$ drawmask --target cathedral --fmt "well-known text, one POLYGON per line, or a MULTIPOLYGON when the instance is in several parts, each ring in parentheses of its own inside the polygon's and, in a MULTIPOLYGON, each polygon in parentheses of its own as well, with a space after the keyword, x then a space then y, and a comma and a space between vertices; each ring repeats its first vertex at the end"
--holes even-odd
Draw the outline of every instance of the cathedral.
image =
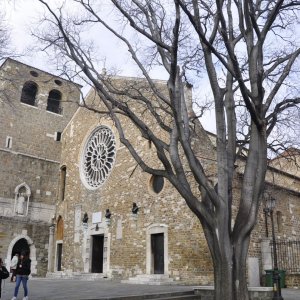
MULTIPOLYGON (((0 122, 0 202, 0 255, 8 265, 13 254, 23 249, 29 250, 33 266, 32 275, 56 278, 117 278, 129 283, 168 284, 194 284, 213 285, 213 268, 210 255, 199 220, 195 217, 174 187, 164 177, 151 175, 143 171, 120 141, 115 125, 110 118, 78 106, 81 86, 74 83, 8 58, 1 67, 0 122)), ((276 200, 275 227, 277 240, 299 241, 300 217, 300 178, 296 168, 285 164, 283 155, 271 161, 267 171, 266 184, 268 190, 276 200)), ((256 227, 253 232, 248 257, 248 278, 250 287, 262 285, 266 269, 272 269, 272 260, 268 219, 263 207, 261 206, 256 227)), ((126 124, 125 131, 141 156, 153 165, 157 164, 154 148, 129 121, 123 120, 126 124)), ((215 168, 215 136, 207 132, 200 126, 199 131, 199 151, 206 167, 213 175, 215 168)), ((291 270, 289 262, 281 260, 282 266, 287 272, 287 284, 291 286, 299 284, 300 270, 291 270)), ((243 174, 243 161, 241 157, 239 164, 233 193, 238 200, 240 186, 240 179, 243 174)), ((101 106, 101 99, 91 90, 85 98, 86 103, 101 106)), ((135 79, 119 77, 120 84, 126 84, 135 79)), ((158 81, 157 85, 164 86, 166 82, 158 81)))

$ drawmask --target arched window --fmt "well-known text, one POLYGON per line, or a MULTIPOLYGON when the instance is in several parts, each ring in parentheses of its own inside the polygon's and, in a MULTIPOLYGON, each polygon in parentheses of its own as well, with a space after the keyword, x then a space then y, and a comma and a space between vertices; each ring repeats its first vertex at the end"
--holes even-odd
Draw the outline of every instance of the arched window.
POLYGON ((52 112, 54 113, 61 114, 62 112, 62 110, 60 104, 62 95, 60 91, 56 90, 51 90, 49 93, 47 104, 47 110, 52 112))
POLYGON ((61 201, 63 201, 65 196, 65 192, 66 176, 66 166, 62 166, 64 167, 61 167, 60 180, 60 192, 59 197, 61 201))
POLYGON ((27 81, 24 85, 22 91, 21 98, 21 102, 30 105, 35 106, 35 101, 38 88, 38 86, 35 82, 31 81, 27 81))

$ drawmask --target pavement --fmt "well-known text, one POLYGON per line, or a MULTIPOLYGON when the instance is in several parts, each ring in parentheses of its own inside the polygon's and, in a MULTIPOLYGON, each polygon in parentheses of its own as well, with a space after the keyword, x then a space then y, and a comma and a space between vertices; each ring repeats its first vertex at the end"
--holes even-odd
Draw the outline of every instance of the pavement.
MULTIPOLYGON (((166 285, 159 286, 147 285, 125 284, 118 281, 110 280, 86 281, 78 280, 34 278, 28 281, 29 291, 29 300, 90 300, 111 299, 115 299, 126 296, 126 300, 135 299, 138 295, 142 296, 149 295, 158 295, 181 292, 181 293, 193 290, 194 286, 166 285)), ((14 290, 15 284, 5 280, 5 283, 2 287, 2 296, 1 300, 11 300, 14 290)), ((283 296, 284 300, 300 300, 300 289, 283 289, 283 296)), ((19 300, 23 299, 23 289, 21 284, 19 292, 19 300)), ((149 299, 153 297, 148 296, 143 299, 149 299)))

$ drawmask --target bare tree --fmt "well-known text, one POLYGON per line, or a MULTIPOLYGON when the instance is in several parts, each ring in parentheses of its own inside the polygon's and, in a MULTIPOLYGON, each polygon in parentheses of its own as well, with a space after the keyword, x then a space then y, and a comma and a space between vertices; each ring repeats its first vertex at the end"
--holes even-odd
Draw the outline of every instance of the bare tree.
MULTIPOLYGON (((267 168, 267 156, 268 138, 271 143, 272 133, 287 115, 297 116, 300 99, 293 77, 298 67, 299 37, 292 32, 298 26, 300 2, 290 0, 246 1, 176 0, 172 1, 154 0, 111 0, 111 4, 127 26, 122 32, 108 22, 97 7, 97 1, 73 0, 79 6, 84 17, 71 19, 64 11, 64 7, 52 8, 46 1, 38 0, 47 8, 49 15, 44 20, 50 27, 38 35, 49 50, 51 46, 65 63, 64 67, 75 64, 92 84, 105 105, 106 111, 114 121, 122 142, 144 171, 166 177, 185 200, 189 207, 201 222, 213 260, 215 283, 215 299, 247 300, 246 261, 251 232, 255 226, 267 168), (152 101, 147 94, 136 88, 115 88, 107 76, 98 73, 89 46, 82 44, 81 27, 89 24, 102 26, 126 45, 134 63, 139 67, 151 93, 155 95, 157 101, 152 101), (213 96, 216 119, 216 149, 217 154, 216 173, 216 183, 212 182, 195 150, 195 116, 189 112, 185 90, 189 81, 196 83, 200 76, 207 76, 213 96), (161 164, 161 168, 153 168, 141 157, 124 133, 120 116, 126 116, 141 132, 144 138, 152 142, 157 151, 157 159, 161 164), (233 186, 238 156, 238 146, 247 148, 237 214, 233 216, 233 186), (161 65, 168 75, 167 94, 162 92, 149 75, 149 69, 155 64, 161 65), (138 103, 154 118, 167 139, 163 140, 132 107, 133 102, 138 103), (132 32, 139 37, 147 49, 136 45, 136 41, 130 38, 132 32), (158 112, 158 107, 168 116, 167 121, 158 112), (124 97, 136 101, 124 101, 124 97), (193 189, 196 184, 198 192, 193 189)), ((272 144, 275 151, 282 142, 272 144)), ((89 108, 97 111, 97 107, 89 108)), ((296 123, 298 118, 292 118, 296 123)))
POLYGON ((8 28, 6 24, 5 16, 4 12, 1 12, 0 15, 0 60, 2 60, 6 58, 10 55, 11 55, 10 42, 10 33, 8 28))
MULTIPOLYGON (((2 11, 0 14, 0 66, 4 61, 4 60, 11 56, 13 56, 14 52, 11 46, 10 33, 10 31, 6 22, 5 14, 6 13, 2 11)), ((7 91, 1 85, 0 90, 0 104, 3 100, 6 103, 10 104, 9 98, 7 94, 7 91)), ((9 80, 5 75, 5 74, 1 72, 0 75, 0 80, 9 80)))

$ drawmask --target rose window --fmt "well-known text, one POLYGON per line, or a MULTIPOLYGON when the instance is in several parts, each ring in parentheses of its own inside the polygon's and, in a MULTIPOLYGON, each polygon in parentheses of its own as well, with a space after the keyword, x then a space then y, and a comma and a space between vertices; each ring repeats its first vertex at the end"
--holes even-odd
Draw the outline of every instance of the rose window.
POLYGON ((101 126, 95 130, 89 138, 86 144, 83 158, 82 163, 82 173, 84 181, 89 188, 94 189, 98 188, 106 180, 110 173, 112 169, 115 158, 116 152, 116 148, 115 139, 113 134, 111 130, 107 127, 101 126))

